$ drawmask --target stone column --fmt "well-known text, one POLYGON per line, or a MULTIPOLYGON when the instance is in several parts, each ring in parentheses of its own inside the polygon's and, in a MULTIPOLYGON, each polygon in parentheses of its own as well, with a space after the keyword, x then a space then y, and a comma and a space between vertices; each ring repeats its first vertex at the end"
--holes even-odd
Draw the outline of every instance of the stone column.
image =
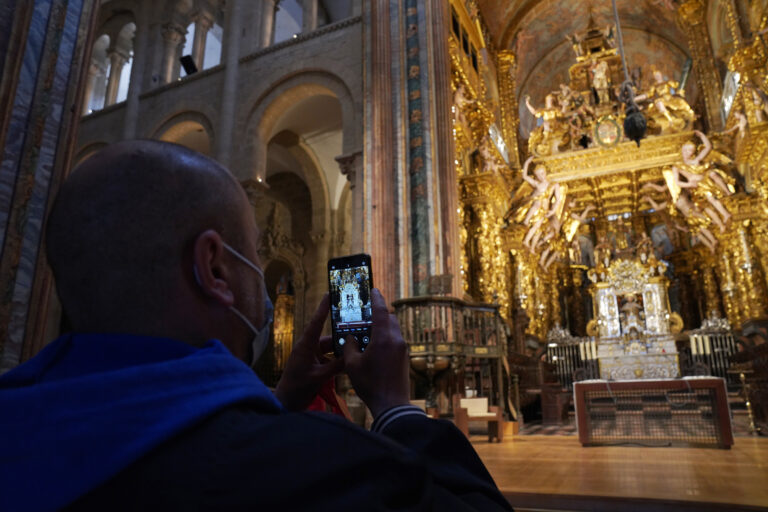
POLYGON ((0 116, 5 127, 0 133, 0 291, 0 375, 33 356, 48 342, 58 335, 59 315, 50 315, 53 280, 42 250, 44 220, 61 182, 68 171, 75 151, 75 129, 82 107, 78 102, 85 100, 81 91, 86 88, 89 67, 85 57, 94 42, 97 2, 81 0, 57 1, 28 0, 3 4, 0 20, 0 34, 8 35, 2 82, 0 86, 0 116))
POLYGON ((261 20, 261 30, 260 32, 261 48, 265 48, 270 46, 273 44, 275 15, 277 7, 277 3, 276 0, 262 0, 261 3, 262 7, 261 20))
POLYGON ((105 106, 113 105, 116 101, 122 70, 129 57, 119 50, 112 48, 108 53, 108 57, 110 61, 110 68, 105 99, 105 106))
POLYGON ((366 229, 370 229, 363 246, 372 255, 374 282, 388 300, 397 298, 398 283, 395 277, 407 267, 407 263, 398 263, 394 222, 395 216, 394 160, 393 153, 395 146, 393 134, 393 93, 391 77, 393 62, 391 43, 390 0, 372 0, 363 3, 370 26, 366 43, 366 61, 370 66, 370 73, 366 85, 366 94, 370 94, 369 118, 366 122, 370 124, 367 140, 368 149, 366 172, 371 174, 364 180, 365 188, 362 195, 365 199, 366 213, 364 217, 366 229))
MULTIPOLYGON (((350 250, 354 253, 363 251, 363 242, 362 238, 363 232, 363 187, 358 185, 362 178, 363 160, 363 154, 361 150, 347 155, 342 155, 335 158, 339 165, 341 173, 346 176, 350 184, 350 192, 352 196, 351 226, 350 241, 350 250)), ((377 287, 379 282, 375 282, 377 287)))
POLYGON ((318 0, 302 0, 302 32, 309 32, 315 30, 318 26, 318 0))
POLYGON ((192 56, 195 63, 199 71, 203 71, 207 33, 213 25, 213 22, 205 16, 200 15, 195 21, 195 30, 193 43, 192 56))
POLYGON ((174 74, 179 48, 184 42, 184 36, 186 32, 185 28, 178 24, 170 22, 162 26, 163 48, 163 54, 161 78, 162 83, 169 83, 175 78, 174 74))
POLYGON ((92 96, 95 88, 95 84, 100 74, 100 70, 97 64, 91 63, 88 67, 88 71, 83 98, 81 113, 85 115, 89 114, 90 108, 90 104, 92 100, 92 96))
POLYGON ((239 51, 241 23, 241 15, 243 0, 230 0, 227 5, 227 18, 225 37, 226 41, 225 56, 225 64, 218 133, 215 139, 217 159, 223 166, 229 167, 231 158, 233 130, 235 115, 235 107, 237 99, 237 87, 239 51))
POLYGON ((685 31, 696 74, 698 80, 699 92, 704 96, 706 111, 707 123, 710 130, 721 130, 723 125, 720 113, 720 103, 722 95, 722 85, 720 81, 711 45, 706 22, 706 7, 701 0, 686 0, 678 9, 681 25, 685 31))
POLYGON ((139 108, 139 96, 142 92, 144 81, 144 75, 149 58, 148 52, 149 28, 148 15, 145 10, 140 11, 135 34, 133 47, 134 51, 129 86, 126 101, 126 111, 124 125, 124 138, 128 139, 132 139, 145 134, 137 132, 137 128, 139 108))
POLYGON ((516 56, 511 50, 502 50, 497 55, 498 83, 500 100, 502 132, 509 154, 509 165, 514 168, 520 168, 518 144, 518 131, 519 121, 518 106, 516 96, 516 82, 515 77, 517 69, 516 56))

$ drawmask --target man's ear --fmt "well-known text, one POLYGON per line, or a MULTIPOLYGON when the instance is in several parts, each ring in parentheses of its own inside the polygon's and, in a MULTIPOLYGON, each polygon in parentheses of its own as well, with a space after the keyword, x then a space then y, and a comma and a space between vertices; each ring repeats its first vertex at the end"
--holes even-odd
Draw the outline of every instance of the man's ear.
POLYGON ((230 284, 232 273, 224 262, 224 242, 217 231, 210 229, 201 233, 195 240, 193 246, 193 269, 197 283, 205 296, 227 307, 234 304, 234 296, 230 284))

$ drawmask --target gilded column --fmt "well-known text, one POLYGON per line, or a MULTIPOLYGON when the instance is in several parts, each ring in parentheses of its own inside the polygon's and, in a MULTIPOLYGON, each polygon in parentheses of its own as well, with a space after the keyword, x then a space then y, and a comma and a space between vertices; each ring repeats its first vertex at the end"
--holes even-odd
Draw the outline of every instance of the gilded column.
POLYGON ((737 259, 740 271, 739 275, 741 309, 745 317, 742 322, 749 320, 760 319, 767 317, 765 283, 762 271, 754 256, 750 239, 746 227, 742 225, 737 232, 738 237, 736 243, 738 254, 737 259))
POLYGON ((685 31, 699 86, 699 93, 704 95, 708 125, 711 130, 721 130, 723 125, 720 113, 720 102, 722 94, 722 86, 719 78, 706 23, 706 7, 701 0, 686 0, 678 9, 682 27, 685 31))
POLYGON ((730 324, 735 327, 741 325, 742 321, 738 305, 736 301, 736 296, 738 292, 732 261, 733 256, 725 247, 721 247, 719 272, 721 287, 722 298, 726 316, 730 324))
POLYGON ((516 92, 516 82, 515 77, 517 68, 515 54, 509 50, 503 50, 497 54, 498 81, 501 113, 502 132, 508 149, 510 167, 516 168, 520 167, 517 135, 519 122, 518 115, 518 106, 516 92))
POLYGON ((705 296, 705 312, 706 318, 722 318, 723 315, 720 303, 720 296, 719 296, 713 267, 709 265, 701 266, 697 272, 701 279, 705 296))

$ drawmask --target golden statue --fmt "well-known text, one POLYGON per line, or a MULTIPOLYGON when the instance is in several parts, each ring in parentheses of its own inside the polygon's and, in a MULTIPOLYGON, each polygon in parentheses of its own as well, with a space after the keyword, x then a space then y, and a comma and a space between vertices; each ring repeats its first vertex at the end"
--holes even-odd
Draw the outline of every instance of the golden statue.
POLYGON ((684 98, 683 91, 679 89, 679 83, 672 80, 665 81, 663 75, 660 70, 654 69, 653 73, 654 83, 647 92, 636 97, 637 102, 648 100, 650 104, 647 110, 649 128, 653 129, 662 134, 679 132, 690 128, 695 118, 695 114, 684 98))
POLYGON ((526 96, 525 101, 526 106, 534 117, 543 119, 542 125, 534 129, 531 133, 529 140, 529 151, 536 156, 546 156, 558 153, 566 147, 568 143, 567 137, 569 133, 569 129, 562 116, 561 108, 557 108, 555 95, 550 93, 545 97, 545 107, 538 110, 531 105, 530 100, 530 96, 526 96))

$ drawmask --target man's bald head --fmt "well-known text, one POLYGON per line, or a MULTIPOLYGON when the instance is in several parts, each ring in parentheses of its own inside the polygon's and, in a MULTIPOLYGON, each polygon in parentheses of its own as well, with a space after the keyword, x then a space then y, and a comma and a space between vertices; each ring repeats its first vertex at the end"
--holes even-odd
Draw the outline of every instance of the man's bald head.
POLYGON ((174 298, 172 293, 180 278, 184 262, 191 259, 187 254, 196 236, 206 229, 214 229, 233 245, 239 246, 245 228, 243 220, 248 203, 242 188, 227 170, 211 159, 181 146, 163 142, 142 140, 116 143, 97 153, 76 168, 63 184, 49 216, 47 228, 47 256, 54 273, 63 307, 76 329, 94 315, 113 316, 121 311, 159 314, 174 298))

